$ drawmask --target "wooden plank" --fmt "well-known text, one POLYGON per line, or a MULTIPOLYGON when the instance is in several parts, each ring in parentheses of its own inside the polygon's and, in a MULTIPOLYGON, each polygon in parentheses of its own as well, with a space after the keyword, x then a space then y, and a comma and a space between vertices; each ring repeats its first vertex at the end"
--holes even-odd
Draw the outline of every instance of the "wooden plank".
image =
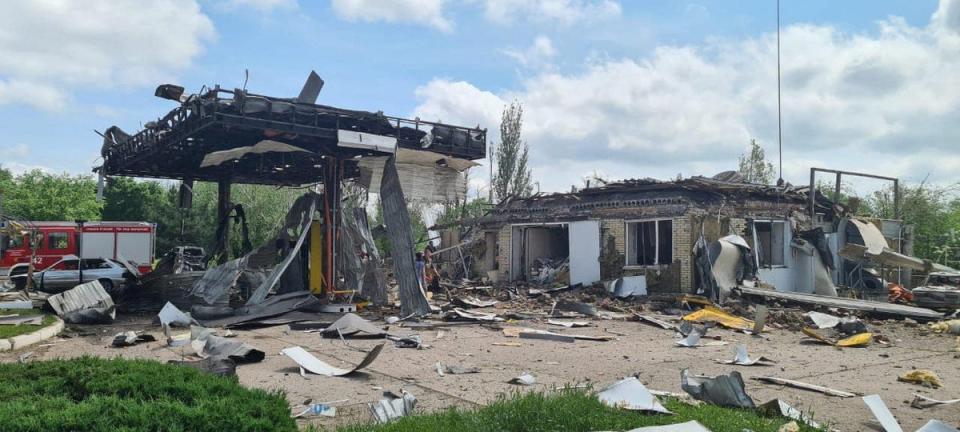
POLYGON ((739 291, 744 294, 758 296, 770 299, 775 299, 820 306, 901 316, 925 321, 943 319, 943 314, 929 309, 890 303, 819 295, 776 291, 746 287, 738 287, 739 291))

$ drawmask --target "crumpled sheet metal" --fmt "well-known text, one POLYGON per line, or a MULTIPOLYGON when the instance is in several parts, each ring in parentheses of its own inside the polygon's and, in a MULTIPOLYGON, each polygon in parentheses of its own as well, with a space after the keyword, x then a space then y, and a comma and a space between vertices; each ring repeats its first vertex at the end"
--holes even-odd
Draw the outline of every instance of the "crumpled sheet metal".
POLYGON ((390 397, 382 399, 379 402, 368 404, 370 410, 373 417, 377 423, 384 424, 401 417, 411 415, 414 411, 417 399, 411 394, 404 391, 402 397, 390 397))
POLYGON ((346 313, 321 332, 324 337, 329 337, 336 338, 341 336, 346 337, 374 337, 381 338, 386 336, 387 332, 381 328, 358 316, 352 313, 346 313))
MULTIPOLYGON (((885 432, 904 432, 901 426, 887 406, 882 400, 879 395, 874 394, 861 398, 871 411, 876 419, 883 428, 885 432)), ((958 429, 939 420, 932 419, 915 432, 958 432, 958 429)))
POLYGON ((369 366, 374 361, 383 349, 384 344, 380 344, 370 350, 359 364, 350 369, 337 368, 326 363, 318 359, 300 346, 296 346, 283 349, 280 353, 295 361, 301 368, 312 373, 330 377, 347 375, 369 366))
POLYGON ((610 385, 598 393, 597 396, 603 403, 613 407, 638 411, 646 411, 667 414, 673 414, 657 401, 659 400, 635 377, 629 377, 610 385))
POLYGON ((251 306, 245 306, 237 309, 234 315, 219 319, 209 320, 201 320, 202 324, 208 327, 230 327, 255 323, 267 318, 274 319, 279 316, 298 311, 313 312, 319 312, 322 305, 321 301, 314 296, 308 291, 299 291, 290 293, 273 295, 261 303, 251 306))
POLYGON ((701 334, 698 330, 694 329, 688 333, 686 337, 680 340, 675 341, 676 345, 690 348, 699 346, 699 343, 701 338, 701 334))
MULTIPOLYGON (((247 307, 264 301, 294 259, 299 259, 301 248, 309 232, 310 225, 320 199, 320 195, 310 192, 301 196, 294 202, 286 216, 285 222, 277 238, 286 238, 295 237, 297 241, 286 257, 274 269, 266 280, 255 289, 246 303, 247 307)), ((300 288, 306 290, 306 285, 300 288)))
POLYGON ((930 420, 922 427, 915 432, 960 432, 958 429, 946 423, 939 420, 930 420))
POLYGON ((158 318, 162 326, 169 327, 187 327, 197 323, 188 313, 183 312, 170 302, 167 302, 158 314, 158 318))
POLYGON ((501 322, 505 320, 492 313, 487 313, 468 311, 458 308, 454 308, 445 315, 445 319, 457 321, 474 321, 497 322, 501 322))
POLYGON ((383 219, 386 225, 386 231, 394 252, 394 273, 399 287, 398 291, 400 299, 402 316, 423 316, 431 314, 431 309, 415 271, 411 224, 407 206, 407 202, 400 184, 394 158, 390 156, 384 166, 380 195, 383 212, 383 219))
POLYGON ((716 360, 718 363, 727 364, 749 366, 760 365, 764 366, 767 365, 771 365, 775 363, 774 361, 762 356, 751 358, 748 353, 746 345, 738 345, 735 349, 735 358, 732 360, 716 360))
POLYGON ((205 270, 202 277, 195 282, 190 292, 190 296, 201 300, 208 305, 226 305, 229 300, 229 290, 234 287, 241 274, 241 270, 246 267, 247 257, 244 256, 205 270))
POLYGON ((311 153, 308 150, 281 142, 270 140, 262 140, 254 145, 238 147, 226 150, 212 152, 205 155, 200 165, 201 168, 220 165, 228 161, 241 159, 246 156, 253 154, 276 153, 287 153, 302 152, 311 153))
POLYGON ((691 376, 686 368, 681 373, 681 388, 695 399, 721 406, 753 409, 756 405, 750 396, 746 394, 744 382, 739 372, 734 371, 727 375, 720 375, 715 377, 691 376))
POLYGON ((757 410, 767 416, 781 416, 802 422, 814 428, 820 429, 820 425, 809 416, 797 409, 791 406, 782 400, 778 399, 773 399, 757 407, 757 410))
POLYGON ((48 297, 47 301, 57 314, 67 323, 74 324, 108 323, 114 321, 116 314, 116 308, 113 300, 98 281, 91 281, 77 286, 61 293, 48 297))
POLYGON ((643 427, 630 430, 626 432, 711 432, 710 430, 695 420, 692 420, 687 422, 668 425, 643 427))
POLYGON ((262 361, 265 357, 265 353, 243 342, 216 336, 211 329, 198 326, 191 326, 191 345, 199 356, 203 358, 227 358, 239 364, 244 363, 250 363, 262 361))
POLYGON ((219 376, 236 376, 236 362, 228 358, 219 358, 209 357, 196 361, 186 361, 170 360, 168 363, 196 369, 219 376))
POLYGON ((814 323, 818 329, 822 329, 831 328, 835 327, 840 324, 840 318, 836 316, 814 311, 810 311, 803 314, 805 316, 810 318, 814 323))
POLYGON ((708 305, 699 310, 690 313, 682 317, 683 321, 688 321, 701 323, 710 322, 715 322, 722 326, 733 330, 748 331, 752 331, 754 327, 754 322, 750 320, 730 314, 712 305, 708 305))

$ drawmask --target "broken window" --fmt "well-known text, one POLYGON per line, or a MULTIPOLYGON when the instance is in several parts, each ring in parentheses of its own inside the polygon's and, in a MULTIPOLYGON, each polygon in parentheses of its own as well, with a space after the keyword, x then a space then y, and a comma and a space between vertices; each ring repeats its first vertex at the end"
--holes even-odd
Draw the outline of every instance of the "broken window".
POLYGON ((672 219, 633 222, 627 223, 628 242, 627 247, 627 265, 634 266, 642 266, 668 264, 673 261, 672 256, 673 241, 672 236, 672 219))
POLYGON ((48 249, 68 249, 68 233, 62 232, 53 232, 49 233, 48 240, 48 249))
POLYGON ((757 254, 760 268, 766 267, 784 266, 785 232, 786 234, 785 221, 755 221, 753 224, 755 236, 755 243, 757 243, 757 254))

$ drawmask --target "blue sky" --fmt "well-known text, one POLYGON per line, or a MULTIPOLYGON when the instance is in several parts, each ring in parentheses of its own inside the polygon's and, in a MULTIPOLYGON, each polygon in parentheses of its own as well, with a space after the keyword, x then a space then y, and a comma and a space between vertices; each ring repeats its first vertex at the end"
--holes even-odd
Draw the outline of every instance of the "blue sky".
MULTIPOLYGON (((0 125, 6 136, 0 145, 0 163, 19 172, 33 167, 84 174, 96 163, 100 139, 92 132, 116 124, 131 132, 170 109, 170 103, 151 96, 156 84, 173 81, 195 92, 205 85, 242 86, 245 68, 250 71, 249 90, 272 95, 295 95, 310 70, 316 70, 326 81, 319 103, 496 129, 499 111, 512 99, 525 104, 534 175, 543 190, 565 190, 593 171, 610 178, 711 174, 734 166, 750 138, 758 138, 772 157, 776 157, 776 77, 772 39, 775 29, 775 1, 460 0, 334 0, 330 1, 258 0, 191 1, 165 2, 5 2, 0 8, 0 125)), ((912 182, 929 178, 944 183, 960 180, 956 122, 960 115, 960 52, 960 7, 953 1, 814 1, 782 0, 784 78, 784 177, 802 183, 810 165, 898 175, 912 182)), ((485 167, 472 176, 475 189, 485 187, 485 167)))

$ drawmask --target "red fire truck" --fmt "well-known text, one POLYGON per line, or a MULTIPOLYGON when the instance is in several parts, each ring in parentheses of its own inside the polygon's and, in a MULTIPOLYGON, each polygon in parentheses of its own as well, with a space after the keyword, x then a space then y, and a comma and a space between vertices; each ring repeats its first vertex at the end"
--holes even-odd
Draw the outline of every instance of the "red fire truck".
POLYGON ((0 242, 0 275, 23 272, 33 255, 34 270, 42 270, 55 263, 65 256, 72 255, 88 258, 101 258, 122 259, 133 262, 142 274, 149 272, 154 258, 156 224, 145 222, 86 222, 82 224, 71 222, 7 222, 4 241, 0 242), (31 245, 35 245, 36 250, 31 252, 31 245))

